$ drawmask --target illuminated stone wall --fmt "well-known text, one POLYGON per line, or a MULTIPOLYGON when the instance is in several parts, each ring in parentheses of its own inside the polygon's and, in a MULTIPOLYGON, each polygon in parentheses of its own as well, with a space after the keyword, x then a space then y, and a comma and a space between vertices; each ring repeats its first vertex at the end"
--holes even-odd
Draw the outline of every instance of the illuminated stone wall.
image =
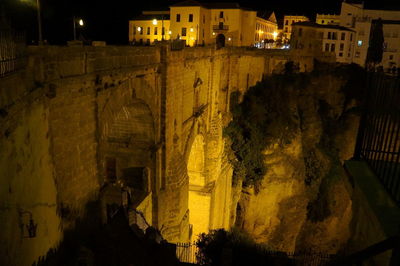
POLYGON ((232 170, 227 160, 222 135, 222 128, 229 120, 229 95, 234 91, 244 91, 268 74, 283 67, 284 62, 293 58, 304 64, 312 61, 313 57, 295 57, 286 51, 262 51, 237 48, 215 50, 210 48, 186 48, 180 51, 171 51, 167 46, 145 47, 48 47, 30 47, 27 68, 0 80, 0 190, 0 225, 7 233, 0 243, 1 257, 7 260, 2 265, 29 265, 51 247, 55 247, 62 236, 62 230, 73 227, 77 218, 82 217, 87 203, 96 200, 107 177, 106 172, 106 158, 117 158, 117 176, 127 167, 145 167, 149 174, 149 190, 151 194, 141 206, 151 224, 159 228, 168 241, 188 241, 190 217, 191 212, 209 210, 205 223, 209 229, 231 227, 231 180, 232 170), (202 195, 189 204, 190 178, 188 163, 193 147, 195 152, 204 152, 203 157, 201 193, 191 195, 202 195), (19 209, 32 213, 34 222, 38 224, 36 238, 25 239, 20 228, 27 215, 20 219, 19 209), (194 140, 200 134, 203 138, 202 151, 193 146, 194 140), (203 207, 196 207, 203 198, 207 200, 203 207))

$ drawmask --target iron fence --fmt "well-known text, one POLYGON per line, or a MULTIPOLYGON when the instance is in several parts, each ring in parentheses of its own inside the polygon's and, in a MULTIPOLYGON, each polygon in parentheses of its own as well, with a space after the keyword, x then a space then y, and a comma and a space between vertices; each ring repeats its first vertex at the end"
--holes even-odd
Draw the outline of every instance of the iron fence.
MULTIPOLYGON (((224 248, 221 256, 229 261, 227 265, 243 265, 243 261, 256 264, 253 265, 274 265, 307 266, 324 266, 329 264, 336 256, 330 254, 313 252, 288 252, 272 251, 260 246, 255 246, 250 253, 247 247, 244 248, 236 247, 226 249, 224 248), (262 262, 268 263, 264 264, 262 262)), ((208 265, 208 260, 202 253, 200 249, 196 246, 195 242, 191 243, 176 243, 176 255, 180 262, 202 265, 208 265)))
POLYGON ((386 75, 382 73, 373 73, 369 76, 367 85, 368 91, 367 100, 363 114, 361 118, 355 154, 355 157, 366 161, 372 170, 380 180, 388 192, 400 206, 400 109, 400 78, 386 75))
POLYGON ((176 246, 176 255, 178 259, 180 262, 196 264, 200 264, 201 259, 200 258, 200 253, 198 248, 194 242, 192 243, 177 243, 176 246))
POLYGON ((3 77, 8 74, 24 68, 26 56, 25 55, 26 48, 25 37, 25 33, 16 32, 10 27, 4 24, 4 22, 0 22, 0 77, 3 77))

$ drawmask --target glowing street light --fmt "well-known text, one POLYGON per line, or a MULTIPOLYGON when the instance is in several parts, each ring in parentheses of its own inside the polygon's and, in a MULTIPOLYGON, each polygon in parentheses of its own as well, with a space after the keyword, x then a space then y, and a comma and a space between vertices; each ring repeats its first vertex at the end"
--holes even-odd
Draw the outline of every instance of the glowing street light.
POLYGON ((194 32, 194 30, 192 26, 190 29, 190 32, 194 32))
POLYGON ((82 27, 84 26, 84 22, 83 19, 76 19, 74 16, 73 19, 73 28, 74 40, 76 40, 76 23, 78 23, 78 25, 82 27))
POLYGON ((141 32, 142 30, 143 29, 139 26, 140 27, 137 27, 138 32, 141 32))
POLYGON ((273 34, 274 39, 276 39, 276 38, 278 34, 279 33, 275 32, 273 34))
POLYGON ((153 19, 152 23, 153 25, 157 25, 158 23, 157 19, 153 19))

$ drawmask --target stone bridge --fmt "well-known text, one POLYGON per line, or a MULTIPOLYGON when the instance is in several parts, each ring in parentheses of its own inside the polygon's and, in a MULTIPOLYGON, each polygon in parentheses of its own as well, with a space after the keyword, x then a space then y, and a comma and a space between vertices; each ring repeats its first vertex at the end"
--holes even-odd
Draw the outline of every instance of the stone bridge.
POLYGON ((148 222, 159 229, 167 240, 174 242, 186 242, 194 238, 196 234, 216 228, 229 228, 233 221, 235 209, 231 205, 231 184, 232 170, 227 159, 222 131, 229 118, 230 93, 237 91, 243 92, 289 60, 298 61, 303 68, 312 67, 312 56, 295 56, 286 51, 264 51, 241 48, 188 48, 173 52, 166 45, 152 47, 30 47, 26 68, 0 79, 0 222, 3 236, 0 240, 0 265, 29 265, 61 240, 63 231, 73 226, 75 220, 83 215, 87 203, 96 199, 107 181, 123 180, 127 182, 139 172, 143 179, 140 185, 146 196, 139 199, 138 209, 143 212, 148 222), (31 219, 38 227, 34 238, 27 237, 26 227, 31 219))

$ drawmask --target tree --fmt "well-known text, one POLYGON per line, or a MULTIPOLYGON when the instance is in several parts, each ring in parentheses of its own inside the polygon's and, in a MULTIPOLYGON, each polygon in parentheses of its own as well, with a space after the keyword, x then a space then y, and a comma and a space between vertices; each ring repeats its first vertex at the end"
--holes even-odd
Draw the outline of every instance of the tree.
POLYGON ((383 53, 384 47, 384 43, 383 26, 382 21, 379 17, 379 19, 375 20, 371 23, 370 38, 369 45, 367 53, 366 64, 367 68, 371 68, 372 66, 375 70, 375 66, 381 62, 382 60, 383 53))

